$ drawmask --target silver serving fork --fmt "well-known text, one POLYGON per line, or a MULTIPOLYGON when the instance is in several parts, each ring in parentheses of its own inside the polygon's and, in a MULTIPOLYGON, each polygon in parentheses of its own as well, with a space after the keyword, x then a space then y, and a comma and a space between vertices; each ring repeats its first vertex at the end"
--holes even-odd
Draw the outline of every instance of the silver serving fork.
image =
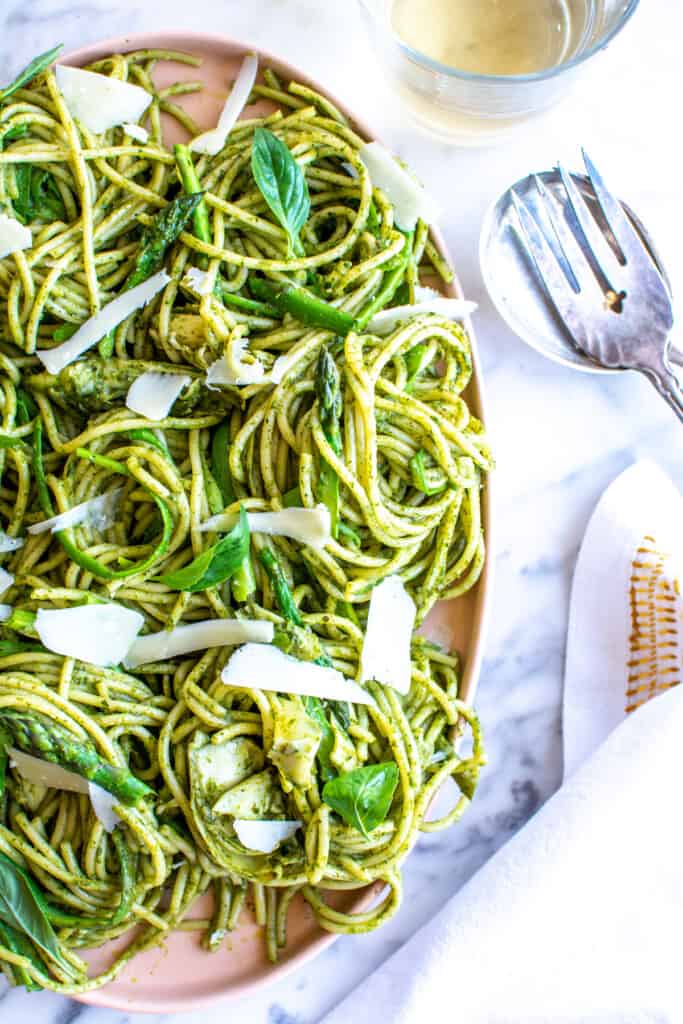
POLYGON ((609 230, 605 232, 595 219, 572 177, 563 167, 557 166, 568 200, 564 209, 545 187, 540 178, 535 178, 540 200, 534 210, 512 190, 511 196, 521 227, 519 238, 532 260, 538 275, 574 346, 595 362, 610 369, 631 369, 644 373, 683 423, 683 391, 667 357, 673 320, 672 302, 669 290, 618 200, 607 188, 597 169, 584 151, 583 157, 591 185, 609 230))

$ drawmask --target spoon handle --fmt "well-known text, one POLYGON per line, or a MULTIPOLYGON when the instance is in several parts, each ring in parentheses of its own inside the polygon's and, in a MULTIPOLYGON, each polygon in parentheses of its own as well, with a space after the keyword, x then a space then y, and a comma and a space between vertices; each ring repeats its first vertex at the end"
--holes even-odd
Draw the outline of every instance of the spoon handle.
POLYGON ((681 422, 683 422, 683 391, 679 380, 665 356, 663 356, 661 362, 655 367, 650 367, 647 375, 661 396, 670 406, 676 414, 681 422))

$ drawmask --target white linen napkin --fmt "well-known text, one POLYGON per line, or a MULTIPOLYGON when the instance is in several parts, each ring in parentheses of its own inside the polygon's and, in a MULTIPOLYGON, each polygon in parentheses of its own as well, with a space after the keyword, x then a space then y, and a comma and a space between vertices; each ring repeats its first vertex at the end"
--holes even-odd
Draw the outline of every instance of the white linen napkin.
POLYGON ((668 530, 681 520, 681 499, 655 467, 640 464, 628 471, 609 488, 592 519, 578 562, 572 601, 565 702, 568 780, 522 831, 500 850, 437 916, 323 1020, 325 1024, 435 1024, 440 1020, 469 1024, 673 1024, 683 1021, 680 938, 683 915, 683 815, 680 796, 683 774, 683 688, 672 684, 681 680, 681 579, 675 580, 683 536, 668 530), (583 755, 591 758, 576 769, 583 755))

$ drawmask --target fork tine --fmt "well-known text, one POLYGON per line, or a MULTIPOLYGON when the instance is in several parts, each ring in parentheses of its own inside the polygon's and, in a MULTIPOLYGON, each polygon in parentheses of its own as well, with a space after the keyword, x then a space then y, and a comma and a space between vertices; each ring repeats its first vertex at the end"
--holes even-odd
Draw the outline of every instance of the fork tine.
POLYGON ((640 238, 617 198, 609 191, 601 175, 584 149, 582 149, 583 160, 595 195, 617 242, 623 254, 624 262, 631 261, 641 268, 647 267, 657 272, 640 238))
POLYGON ((580 345, 583 334, 579 307, 580 297, 574 293, 549 244, 529 208, 512 188, 511 198, 518 217, 522 232, 520 239, 531 257, 539 278, 547 292, 557 312, 575 343, 580 345))
POLYGON ((558 170, 568 198, 570 208, 591 255, 598 275, 605 290, 618 291, 610 282, 610 276, 604 268, 614 261, 614 254, 589 209, 584 199, 571 176, 562 165, 558 163, 558 170))
POLYGON ((540 177, 534 173, 533 179, 542 201, 542 209, 552 229, 557 246, 556 256, 565 273, 574 292, 578 294, 581 290, 581 285, 574 270, 569 256, 568 233, 555 208, 553 198, 540 177))

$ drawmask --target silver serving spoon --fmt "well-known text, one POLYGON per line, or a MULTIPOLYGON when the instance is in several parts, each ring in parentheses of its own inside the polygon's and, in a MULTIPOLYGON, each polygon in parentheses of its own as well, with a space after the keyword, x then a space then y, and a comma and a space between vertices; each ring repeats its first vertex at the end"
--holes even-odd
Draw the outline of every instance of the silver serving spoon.
POLYGON ((671 346, 669 336, 673 320, 670 282, 652 241, 636 214, 610 194, 593 164, 584 154, 589 176, 570 175, 561 168, 524 178, 505 192, 491 207, 484 220, 480 244, 481 269, 490 295, 504 319, 523 340, 557 362, 589 372, 614 372, 625 368, 643 371, 683 420, 683 403, 680 386, 667 360, 683 364, 683 353, 671 346))

